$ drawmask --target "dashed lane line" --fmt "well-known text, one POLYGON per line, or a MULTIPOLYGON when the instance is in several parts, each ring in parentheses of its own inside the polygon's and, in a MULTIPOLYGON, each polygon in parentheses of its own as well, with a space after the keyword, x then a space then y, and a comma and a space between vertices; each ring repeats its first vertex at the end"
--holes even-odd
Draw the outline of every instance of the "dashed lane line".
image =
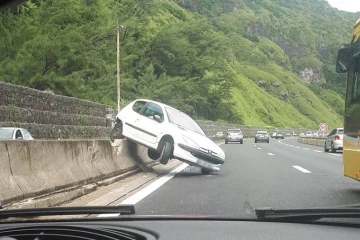
POLYGON ((304 173, 312 173, 310 171, 306 169, 299 166, 291 166, 294 168, 304 173))

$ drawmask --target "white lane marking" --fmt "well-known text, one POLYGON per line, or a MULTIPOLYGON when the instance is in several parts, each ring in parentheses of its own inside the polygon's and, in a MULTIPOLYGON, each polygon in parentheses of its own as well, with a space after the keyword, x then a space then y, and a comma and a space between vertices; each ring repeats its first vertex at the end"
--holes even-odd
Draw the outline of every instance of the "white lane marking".
POLYGON ((294 168, 304 173, 312 173, 310 171, 299 166, 291 166, 294 168))
POLYGON ((315 152, 322 153, 323 151, 316 150, 312 150, 315 152))
POLYGON ((270 153, 267 154, 273 156, 276 154, 270 153))
MULTIPOLYGON (((121 202, 119 205, 127 204, 134 205, 139 202, 146 197, 159 188, 174 177, 177 174, 182 171, 189 166, 188 164, 184 163, 178 167, 173 170, 172 171, 156 180, 147 186, 131 196, 121 202)), ((118 216, 121 214, 101 214, 96 217, 107 217, 118 216)))
POLYGON ((310 150, 312 149, 306 148, 301 148, 304 150, 310 150))
POLYGON ((258 145, 254 144, 255 147, 258 145))
POLYGON ((330 155, 337 156, 341 156, 343 155, 332 153, 330 153, 330 155))
POLYGON ((293 145, 289 145, 287 146, 294 147, 293 145))
POLYGON ((259 150, 261 150, 261 148, 256 148, 259 150))
POLYGON ((295 146, 295 148, 300 149, 302 147, 295 146))

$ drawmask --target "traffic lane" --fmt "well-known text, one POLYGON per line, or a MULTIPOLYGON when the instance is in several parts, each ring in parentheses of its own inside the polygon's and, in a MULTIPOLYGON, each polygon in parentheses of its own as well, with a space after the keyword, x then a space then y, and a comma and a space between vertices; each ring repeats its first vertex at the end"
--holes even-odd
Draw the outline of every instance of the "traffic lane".
MULTIPOLYGON (((356 184, 352 182, 347 182, 340 178, 321 174, 306 174, 294 168, 291 161, 280 154, 276 155, 269 155, 267 151, 260 147, 255 147, 253 143, 245 140, 243 145, 237 144, 221 145, 228 157, 219 174, 206 176, 201 174, 199 169, 195 167, 188 167, 178 174, 171 180, 139 202, 135 206, 137 214, 197 214, 226 215, 248 217, 254 217, 254 209, 260 207, 291 208, 318 207, 325 207, 339 205, 355 204, 359 202, 360 192, 356 184)), ((267 146, 275 145, 277 143, 271 143, 267 146)))
POLYGON ((264 148, 268 151, 273 151, 275 155, 280 155, 285 158, 294 165, 299 165, 304 168, 309 170, 317 174, 325 174, 337 177, 342 177, 343 175, 342 155, 335 155, 327 153, 317 150, 313 150, 306 147, 304 148, 295 148, 294 145, 290 144, 285 145, 284 143, 290 142, 293 140, 280 140, 276 141, 272 141, 273 145, 269 146, 264 145, 264 148))

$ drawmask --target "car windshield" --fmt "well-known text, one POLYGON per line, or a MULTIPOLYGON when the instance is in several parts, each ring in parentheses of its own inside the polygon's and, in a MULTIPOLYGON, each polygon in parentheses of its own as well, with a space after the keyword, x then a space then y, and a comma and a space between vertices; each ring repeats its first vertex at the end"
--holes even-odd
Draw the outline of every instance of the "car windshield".
POLYGON ((134 205, 138 215, 219 216, 256 219, 255 209, 266 207, 277 209, 320 208, 360 205, 360 0, 69 0, 12 0, 0 2, 0 202, 5 209, 63 206, 97 206, 134 205))
POLYGON ((0 139, 12 139, 14 129, 13 131, 13 129, 1 128, 0 129, 0 139))
POLYGON ((166 107, 166 111, 168 115, 169 121, 169 122, 174 124, 179 125, 187 129, 198 133, 202 135, 206 135, 204 133, 198 124, 192 119, 189 116, 182 112, 175 109, 170 108, 166 107))

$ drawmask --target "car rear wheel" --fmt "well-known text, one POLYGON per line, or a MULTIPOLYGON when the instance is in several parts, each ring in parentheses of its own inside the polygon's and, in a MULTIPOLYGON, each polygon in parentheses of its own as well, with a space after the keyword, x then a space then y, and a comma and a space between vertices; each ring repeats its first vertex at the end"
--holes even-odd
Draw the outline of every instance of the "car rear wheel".
POLYGON ((228 141, 225 141, 225 144, 228 144, 228 141))
POLYGON ((166 165, 172 156, 172 152, 173 148, 171 143, 165 140, 166 141, 163 141, 161 149, 161 154, 159 159, 160 163, 166 165))
POLYGON ((331 149, 330 149, 332 153, 335 153, 336 152, 336 148, 335 150, 333 143, 331 143, 331 149))
POLYGON ((257 140, 255 138, 255 143, 257 143, 257 140))
POLYGON ((243 144, 243 140, 242 141, 241 139, 240 144, 243 144))
POLYGON ((209 175, 213 173, 213 171, 209 169, 203 168, 201 168, 201 173, 205 175, 209 175))
POLYGON ((122 139, 125 137, 122 134, 123 127, 122 122, 117 122, 112 129, 109 135, 110 135, 110 139, 112 143, 113 141, 114 143, 115 139, 122 139))
POLYGON ((324 147, 324 152, 329 152, 329 149, 327 148, 326 141, 324 147))
POLYGON ((269 140, 267 140, 267 143, 269 143, 269 140))

